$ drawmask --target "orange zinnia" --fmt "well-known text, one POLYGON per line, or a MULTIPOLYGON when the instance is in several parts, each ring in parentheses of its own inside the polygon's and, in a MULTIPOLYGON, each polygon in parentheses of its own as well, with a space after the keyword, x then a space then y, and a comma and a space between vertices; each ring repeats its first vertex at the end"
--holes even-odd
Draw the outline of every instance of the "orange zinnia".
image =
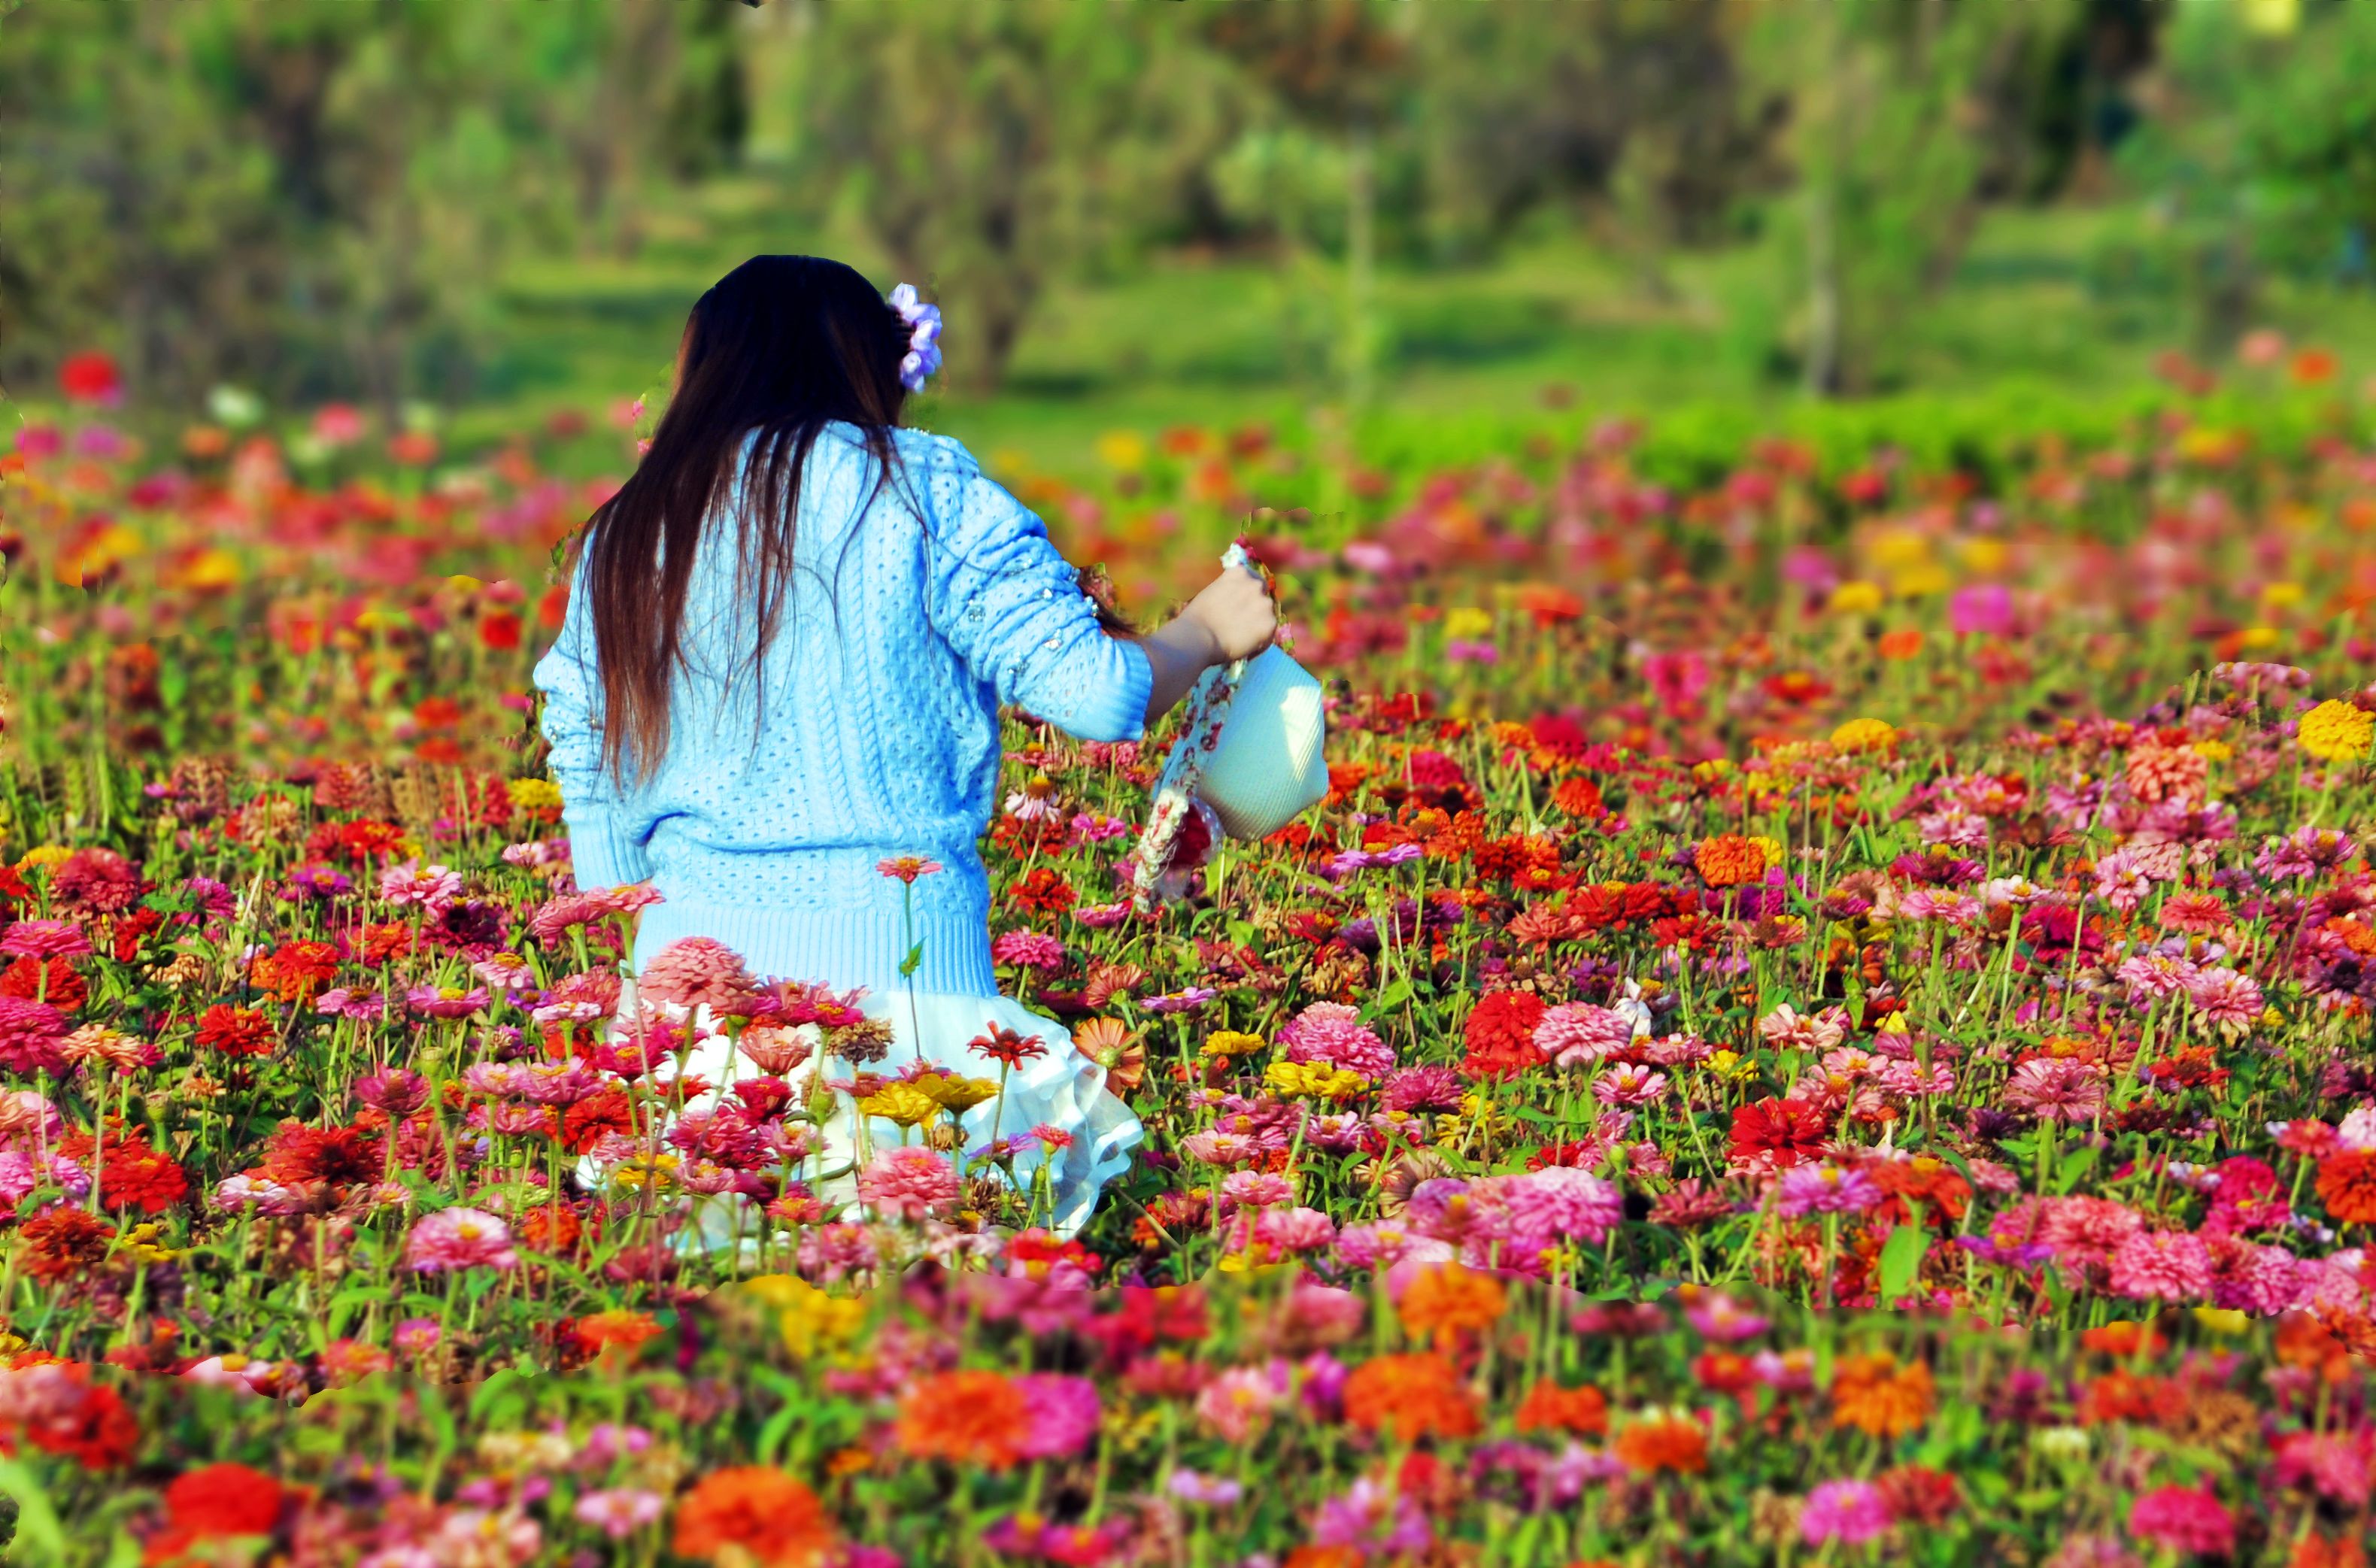
POLYGON ((1507 1292, 1492 1276, 1450 1261, 1423 1268, 1406 1289, 1396 1308, 1406 1331, 1416 1337, 1442 1342, 1465 1331, 1489 1329, 1506 1311, 1507 1292))
POLYGON ((1546 1378, 1533 1386, 1515 1414, 1515 1425, 1522 1431, 1542 1429, 1597 1436, 1608 1431, 1607 1398, 1598 1389, 1588 1385, 1569 1390, 1546 1378))
POLYGON ((1755 882, 1765 873, 1764 849, 1740 835, 1721 834, 1702 841, 1693 851, 1693 864, 1711 889, 1755 882))
POLYGON ((822 1561, 837 1543, 835 1528, 814 1492, 795 1479, 772 1467, 753 1466, 720 1469, 704 1478, 686 1497, 677 1515, 673 1550, 679 1556, 715 1560, 728 1548, 737 1548, 772 1568, 806 1568, 822 1561))
POLYGON ((1023 1396, 1003 1373, 985 1370, 965 1370, 929 1374, 913 1384, 901 1398, 896 1431, 900 1446, 911 1457, 978 1464, 995 1470, 1010 1467, 1021 1458, 1019 1444, 1029 1417, 1023 1396))
POLYGON ((1348 1376, 1343 1392, 1346 1420, 1367 1430, 1384 1428, 1407 1443, 1422 1435, 1454 1438, 1467 1437, 1479 1430, 1479 1422, 1471 1395, 1442 1356, 1432 1354, 1386 1354, 1365 1362, 1348 1376))
POLYGON ((2341 1223, 2376 1223, 2376 1149, 2346 1149, 2332 1154, 2320 1162, 2315 1189, 2330 1218, 2341 1223))
POLYGON ((1928 1364, 1917 1362, 1903 1366, 1886 1351, 1842 1358, 1836 1368, 1831 1391, 1834 1426, 1853 1427, 1877 1437, 1895 1437, 1917 1430, 1930 1417, 1934 1383, 1928 1364))
POLYGON ((1631 1468, 1646 1473, 1666 1469, 1691 1474, 1705 1473, 1707 1462, 1707 1435, 1702 1425, 1685 1411, 1652 1409, 1636 1416, 1618 1433, 1613 1445, 1620 1459, 1631 1468))

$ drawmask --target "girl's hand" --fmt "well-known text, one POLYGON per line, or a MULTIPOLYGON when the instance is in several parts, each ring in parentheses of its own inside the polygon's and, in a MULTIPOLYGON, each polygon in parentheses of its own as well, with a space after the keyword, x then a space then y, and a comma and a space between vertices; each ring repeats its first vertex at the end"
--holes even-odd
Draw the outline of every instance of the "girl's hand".
POLYGON ((1257 654, 1271 644, 1277 626, 1276 606, 1260 576, 1240 566, 1227 570, 1204 588, 1178 616, 1154 634, 1138 639, 1151 667, 1152 679, 1145 722, 1151 724, 1183 697, 1207 668, 1257 654))
POLYGON ((1196 596, 1182 613, 1182 620, 1192 619, 1211 636, 1215 653, 1209 663, 1223 663, 1253 657, 1271 645, 1277 626, 1277 608, 1261 576, 1242 566, 1227 568, 1196 596))

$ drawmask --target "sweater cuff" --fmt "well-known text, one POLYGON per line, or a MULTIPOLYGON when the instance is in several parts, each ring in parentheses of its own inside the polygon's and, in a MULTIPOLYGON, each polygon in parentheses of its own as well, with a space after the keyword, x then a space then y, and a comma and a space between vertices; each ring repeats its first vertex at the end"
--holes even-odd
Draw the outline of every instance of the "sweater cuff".
POLYGON ((650 880, 654 872, 646 849, 612 808, 588 806, 564 809, 563 819, 568 830, 573 873, 579 888, 590 890, 650 880))
POLYGON ((1082 729, 1088 737, 1119 741, 1143 740, 1146 707, 1151 695, 1153 676, 1151 662, 1135 637, 1108 637, 1122 657, 1122 680, 1101 688, 1090 700, 1082 729))

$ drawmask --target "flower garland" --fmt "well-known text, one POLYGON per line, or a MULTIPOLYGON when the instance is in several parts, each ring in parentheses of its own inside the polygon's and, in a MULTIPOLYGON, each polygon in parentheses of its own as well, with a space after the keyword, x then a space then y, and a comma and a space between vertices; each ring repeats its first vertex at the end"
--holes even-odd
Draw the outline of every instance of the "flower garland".
MULTIPOLYGON (((1167 756, 1153 794, 1149 818, 1133 857, 1132 902, 1137 914, 1150 914, 1161 902, 1183 896, 1191 874, 1204 864, 1223 835, 1218 814, 1196 796, 1205 760, 1217 749, 1248 660, 1241 659, 1206 671, 1189 695, 1182 731, 1167 756)), ((1256 572, 1275 593, 1271 574, 1253 559, 1240 538, 1221 558, 1223 568, 1241 567, 1256 572)))

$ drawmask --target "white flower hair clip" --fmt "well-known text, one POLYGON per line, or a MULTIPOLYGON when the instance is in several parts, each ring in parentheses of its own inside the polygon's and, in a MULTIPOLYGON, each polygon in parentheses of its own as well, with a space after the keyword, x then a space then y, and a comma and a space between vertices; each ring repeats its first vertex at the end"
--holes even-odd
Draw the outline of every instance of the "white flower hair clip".
POLYGON ((900 362, 899 380, 909 392, 921 392, 926 380, 940 368, 941 355, 937 343, 943 319, 938 306, 921 301, 914 286, 902 282, 886 296, 886 302, 910 330, 908 351, 900 362))

